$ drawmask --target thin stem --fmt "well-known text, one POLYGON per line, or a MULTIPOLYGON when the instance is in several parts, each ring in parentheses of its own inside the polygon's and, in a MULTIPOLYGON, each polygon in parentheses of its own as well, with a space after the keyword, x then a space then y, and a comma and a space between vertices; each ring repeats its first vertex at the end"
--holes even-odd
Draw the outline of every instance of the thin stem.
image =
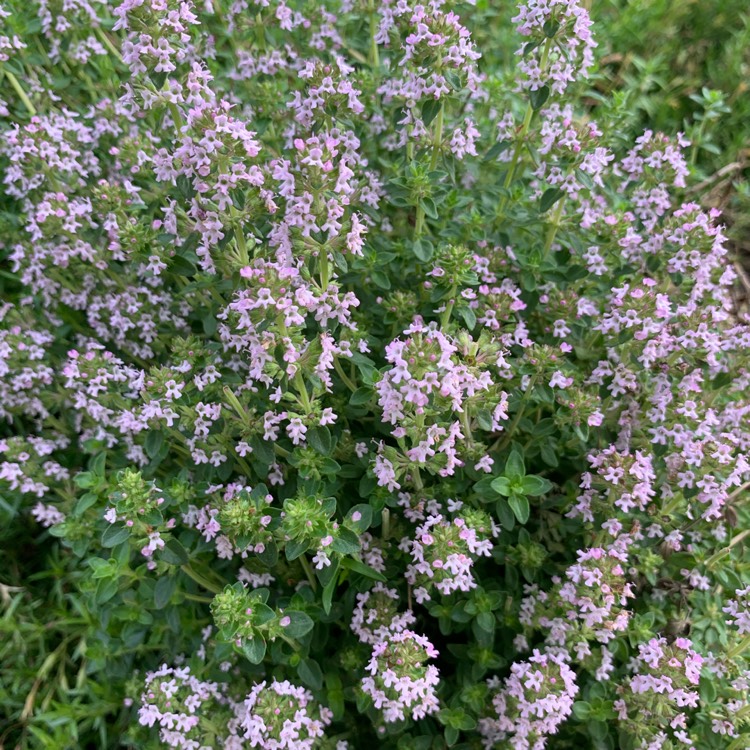
POLYGON ((14 74, 7 70, 4 70, 5 74, 29 113, 32 117, 36 115, 37 111, 23 88, 14 74))
POLYGON ((238 455, 235 455, 235 459, 241 468, 245 475, 248 477, 254 475, 250 467, 244 458, 238 455))
POLYGON ((236 244, 240 259, 244 267, 245 266, 249 265, 249 258, 244 233, 241 226, 239 224, 235 226, 234 232, 236 244))
POLYGON ((256 14, 255 22, 256 42, 258 46, 262 51, 266 51, 265 25, 266 26, 261 13, 256 14))
MULTIPOLYGON (((274 449, 275 453, 276 453, 282 457, 287 458, 292 454, 277 443, 274 443, 274 449)), ((251 474, 248 472, 248 476, 251 474)))
POLYGON ((358 389, 352 381, 346 374, 337 358, 334 358, 334 367, 337 373, 350 391, 354 392, 358 389))
POLYGON ((430 169, 433 170, 436 168, 442 142, 444 123, 444 114, 445 106, 442 102, 436 119, 433 141, 433 148, 430 165, 430 169))
POLYGON ((532 394, 537 381, 537 377, 535 374, 531 379, 527 388, 519 404, 518 410, 511 424, 506 431, 504 436, 501 436, 491 448, 490 450, 503 450, 510 442, 517 426, 524 413, 527 404, 532 394))
POLYGON ((739 534, 735 536, 727 546, 717 552, 706 560, 706 567, 712 567, 717 562, 730 554, 733 547, 750 534, 750 529, 746 529, 739 534))
MULTIPOLYGON (((441 105, 436 118, 432 137, 433 148, 430 161, 430 171, 436 168, 442 142, 444 123, 444 116, 445 104, 441 100, 441 105)), ((417 206, 415 222, 414 237, 415 240, 420 238, 424 229, 425 215, 424 210, 420 202, 417 206)))
POLYGON ((472 450, 474 443, 468 412, 465 407, 463 411, 460 414, 460 422, 464 432, 464 437, 467 443, 467 449, 472 450))
POLYGON ((292 650, 298 651, 301 649, 300 644, 288 636, 281 634, 280 637, 294 649, 292 650))
POLYGON ((733 658, 743 653, 750 645, 750 635, 746 635, 736 646, 726 652, 729 658, 733 658))
POLYGON ((247 426, 251 426, 250 418, 236 395, 228 385, 225 385, 222 390, 226 398, 234 409, 234 410, 239 417, 243 425, 247 426))
MULTIPOLYGON (((517 137, 511 161, 504 182, 503 186, 506 192, 501 198, 498 208, 498 215, 501 219, 508 204, 508 198, 507 191, 511 184, 515 176, 516 171, 534 113, 533 105, 528 101, 522 125, 517 137)), ((541 75, 543 75, 546 68, 552 40, 548 38, 544 47, 540 64, 541 75)))
POLYGON ((370 15, 369 19, 370 35, 370 40, 369 63, 372 68, 378 68, 380 67, 378 46, 376 41, 377 29, 377 16, 375 8, 374 0, 369 0, 368 6, 370 15))
POLYGON ((420 238, 423 231, 425 215, 422 207, 418 204, 415 222, 414 238, 415 240, 420 238))
POLYGON ((309 582, 314 592, 317 590, 317 582, 313 571, 307 559, 305 553, 298 558, 309 582))
POLYGON ((453 285, 450 290, 449 295, 449 299, 441 316, 441 320, 440 324, 443 331, 446 330, 455 305, 455 297, 457 293, 457 289, 456 285, 453 285))
POLYGON ((218 586, 204 577, 196 571, 188 564, 181 565, 181 570, 199 585, 215 594, 219 594, 222 589, 218 586))
POLYGON ((381 512, 382 524, 381 526, 382 530, 381 534, 383 541, 387 540, 390 535, 390 512, 388 508, 383 508, 381 512))
POLYGON ((189 600, 203 603, 207 603, 209 604, 213 602, 213 599, 211 598, 189 593, 185 592, 187 593, 183 593, 184 598, 189 600))
POLYGON ((551 249, 554 239, 559 228, 562 216, 562 210, 564 202, 564 198, 560 198, 557 205, 545 238, 544 251, 543 256, 545 260, 547 258, 551 249))
POLYGON ((325 248, 321 248, 319 252, 319 264, 321 288, 323 292, 327 291, 330 281, 330 267, 327 250, 325 248))
POLYGON ((750 482, 747 482, 737 488, 729 495, 728 500, 730 502, 744 491, 750 487, 750 482))
POLYGON ((168 106, 170 113, 170 115, 177 133, 179 136, 182 126, 182 120, 179 109, 175 102, 168 102, 168 106))
POLYGON ((414 464, 410 469, 411 476, 413 485, 417 491, 421 491, 423 488, 423 484, 420 473, 419 468, 414 464))
POLYGON ((180 442, 170 444, 170 450, 175 450, 185 456, 192 456, 190 451, 184 444, 186 440, 185 436, 173 427, 167 427, 167 433, 173 436, 180 442))
POLYGON ((113 55, 121 62, 123 62, 122 56, 119 50, 116 48, 111 40, 101 27, 95 27, 94 32, 96 35, 113 55))
POLYGON ((507 192, 514 178, 520 156, 533 115, 534 111, 530 101, 527 106, 523 122, 517 138, 511 160, 503 185, 506 192, 502 195, 498 209, 498 215, 502 217, 507 206, 508 200, 507 192))
POLYGON ((301 371, 297 370, 293 379, 294 385, 297 390, 301 404, 305 410, 306 414, 310 414, 312 410, 311 404, 301 371))

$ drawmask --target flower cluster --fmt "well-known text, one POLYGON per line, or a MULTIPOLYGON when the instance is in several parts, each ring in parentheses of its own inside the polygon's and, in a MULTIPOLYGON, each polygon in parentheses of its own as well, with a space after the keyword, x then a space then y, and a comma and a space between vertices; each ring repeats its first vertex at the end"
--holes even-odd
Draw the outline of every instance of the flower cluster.
POLYGON ((591 21, 588 11, 576 0, 530 0, 519 5, 518 14, 513 20, 517 25, 518 33, 530 39, 517 52, 524 57, 518 67, 523 77, 520 85, 535 92, 547 85, 556 94, 564 93, 569 84, 575 81, 577 76, 585 76, 593 63, 593 50, 596 45, 591 30, 591 21))
POLYGON ((469 591, 477 585, 470 571, 477 556, 490 556, 492 551, 492 537, 497 534, 497 529, 490 517, 480 511, 460 514, 449 521, 440 515, 430 515, 421 526, 417 527, 414 540, 405 539, 403 546, 407 547, 414 561, 406 568, 406 579, 413 587, 416 600, 420 603, 430 599, 430 590, 433 586, 443 595, 448 595, 456 591, 469 591))
POLYGON ((141 725, 149 727, 158 726, 160 740, 168 747, 196 750, 220 739, 215 734, 213 719, 217 711, 227 700, 218 684, 201 680, 192 674, 189 667, 172 668, 164 664, 159 669, 147 674, 138 712, 138 719, 141 725))
POLYGON ((372 701, 375 708, 381 711, 385 722, 395 722, 409 717, 419 719, 437 711, 440 707, 436 691, 439 680, 438 669, 433 665, 426 665, 427 660, 438 657, 438 653, 426 637, 407 629, 400 632, 388 632, 373 646, 371 659, 367 667, 368 676, 362 679, 362 690, 372 701))
POLYGON ((541 591, 535 586, 528 586, 527 595, 522 604, 520 620, 523 625, 543 630, 550 645, 563 646, 570 645, 580 657, 590 653, 586 642, 590 640, 605 644, 614 639, 618 633, 627 629, 630 613, 626 608, 629 599, 634 598, 633 585, 627 581, 624 567, 627 563, 627 555, 614 546, 609 549, 596 548, 578 551, 578 562, 567 569, 563 578, 553 577, 553 588, 549 591, 541 591))
POLYGON ((528 660, 512 664, 510 674, 501 684, 497 681, 492 681, 490 688, 500 688, 493 697, 492 704, 496 716, 480 720, 479 729, 484 747, 488 750, 506 739, 513 748, 542 748, 546 746, 546 738, 557 732, 560 725, 571 713, 578 690, 575 680, 575 674, 561 657, 535 650, 528 660))
POLYGON ((310 692, 289 682, 274 680, 270 683, 262 682, 254 686, 244 703, 241 725, 244 730, 244 738, 249 742, 249 746, 273 750, 312 750, 320 745, 326 726, 331 723, 332 714, 329 710, 316 704, 310 692))
POLYGON ((370 590, 357 594, 357 603, 352 616, 350 626, 361 642, 371 645, 375 645, 387 639, 390 633, 400 633, 406 630, 417 621, 411 610, 399 613, 397 609, 399 598, 397 591, 378 582, 370 590))
POLYGON ((750 587, 744 589, 735 591, 735 598, 729 600, 723 610, 729 617, 726 623, 737 629, 738 635, 745 635, 750 634, 750 587))
POLYGON ((677 638, 673 644, 668 644, 665 638, 655 638, 638 647, 638 655, 632 666, 633 675, 618 690, 621 696, 615 703, 618 719, 625 727, 627 731, 639 739, 641 748, 662 748, 672 738, 685 744, 692 744, 687 728, 688 713, 686 709, 695 708, 698 704, 699 696, 696 687, 699 683, 703 658, 692 649, 691 642, 684 638, 677 638))

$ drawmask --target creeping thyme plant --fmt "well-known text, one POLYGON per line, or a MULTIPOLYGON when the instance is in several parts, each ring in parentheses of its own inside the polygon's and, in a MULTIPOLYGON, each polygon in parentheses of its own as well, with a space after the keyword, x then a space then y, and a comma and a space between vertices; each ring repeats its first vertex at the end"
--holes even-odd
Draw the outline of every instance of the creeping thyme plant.
POLYGON ((750 559, 747 554, 750 429, 750 325, 732 294, 736 276, 719 214, 694 196, 689 132, 622 132, 617 107, 588 95, 597 70, 596 26, 581 0, 525 0, 502 29, 493 3, 398 0, 64 0, 4 0, 0 8, 0 258, 0 495, 6 547, 18 549, 0 580, 1 633, 7 640, 0 746, 19 748, 261 748, 273 750, 622 748, 626 750, 739 749, 750 743, 750 559), (29 617, 44 624, 33 638, 23 636, 29 617))

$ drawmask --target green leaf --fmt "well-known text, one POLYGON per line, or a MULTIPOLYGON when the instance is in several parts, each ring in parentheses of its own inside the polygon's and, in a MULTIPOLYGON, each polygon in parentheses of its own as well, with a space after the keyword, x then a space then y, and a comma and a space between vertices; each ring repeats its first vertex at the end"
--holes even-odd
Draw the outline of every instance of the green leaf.
POLYGON ((573 706, 573 714, 575 718, 581 721, 586 721, 589 717, 591 713, 591 708, 590 704, 584 701, 576 701, 573 706))
POLYGON ((257 556, 260 561, 265 567, 270 568, 274 567, 278 560, 278 549, 276 544, 272 541, 265 545, 263 552, 257 554, 257 556))
POLYGON ((355 533, 360 534, 367 530, 371 526, 373 512, 371 506, 367 504, 358 504, 349 510, 344 521, 344 525, 354 531, 355 533))
POLYGON ((421 118, 427 128, 438 114, 442 105, 442 101, 438 99, 429 98, 424 101, 421 110, 421 118))
POLYGON ((149 458, 155 458, 159 452, 164 442, 164 436, 161 430, 151 430, 146 438, 144 445, 144 449, 149 458))
POLYGON ((504 469, 504 476, 512 480, 524 478, 525 473, 525 467, 523 458, 519 451, 514 449, 509 456, 504 469))
POLYGON ((277 618, 277 613, 270 607, 261 601, 254 601, 252 605, 253 617, 254 622, 258 625, 264 625, 277 618))
POLYGON ((264 440, 257 436, 252 436, 254 437, 249 441, 252 448, 252 454, 253 458, 268 466, 275 462, 276 458, 274 449, 272 444, 264 440))
POLYGON ((118 583, 116 579, 111 578, 105 579, 103 578, 98 581, 95 592, 95 600, 97 604, 104 604, 115 596, 118 590, 118 583))
POLYGON ((326 426, 318 426, 308 431, 306 435, 306 440, 311 447, 319 453, 325 456, 329 456, 332 451, 332 438, 330 432, 326 426))
POLYGON ((451 87, 454 91, 458 91, 462 88, 461 77, 453 70, 447 67, 443 72, 446 81, 451 87))
POLYGON ((704 679, 700 681, 699 694, 703 703, 711 703, 715 701, 717 697, 717 688, 713 681, 713 680, 704 679))
POLYGON ((298 558, 308 550, 310 546, 309 540, 291 540, 286 544, 285 553, 287 560, 292 561, 298 558))
POLYGON ((514 514, 511 509, 507 500, 502 498, 496 502, 496 515, 502 527, 509 531, 512 531, 516 523, 514 514))
POLYGON ((535 91, 530 92, 530 100, 533 110, 539 110, 546 102, 550 94, 550 90, 548 86, 544 85, 535 91))
POLYGON ((170 576, 165 575, 158 580, 154 588, 154 604, 156 609, 163 609, 170 600, 175 589, 176 585, 176 579, 170 576))
POLYGON ((373 392, 371 388, 365 387, 360 387, 350 395, 349 403, 353 406, 359 406, 367 404, 373 396, 373 392))
POLYGON ((324 587, 322 594, 322 603, 323 609, 326 615, 330 614, 332 606, 332 598, 338 584, 338 575, 336 572, 324 587))
POLYGON ((573 430, 576 435, 582 442, 587 443, 589 436, 589 428, 588 424, 580 424, 574 426, 573 430))
POLYGON ((437 220, 438 216, 437 208, 433 199, 428 197, 426 197, 420 200, 419 204, 427 217, 433 220, 437 220))
POLYGON ((325 457, 319 466, 320 472, 328 476, 336 476, 341 470, 341 466, 334 460, 329 457, 325 457))
POLYGON ((348 273, 348 264, 344 255, 341 252, 333 250, 332 253, 335 265, 344 273, 348 273))
POLYGON ((476 728, 477 724, 476 720, 471 716, 467 714, 464 714, 458 727, 460 729, 464 731, 472 731, 476 728))
POLYGON ((491 502, 496 502, 498 491, 492 487, 492 483, 497 478, 490 475, 484 477, 474 484, 473 491, 477 494, 479 501, 484 503, 491 502))
POLYGON ((478 627, 482 630, 488 633, 493 633, 495 626, 495 616, 490 612, 483 611, 478 613, 476 620, 478 627))
POLYGON ((543 495, 550 491, 553 485, 549 480, 535 475, 530 475, 523 478, 523 491, 525 495, 535 497, 543 495))
POLYGON ((510 141, 501 141, 494 144, 487 152, 484 157, 484 161, 489 161, 493 160, 502 153, 508 149, 510 145, 510 141))
POLYGON ((446 743, 449 747, 454 745, 457 741, 459 736, 459 730, 454 727, 449 726, 445 728, 444 732, 445 738, 446 743))
POLYGON ((391 287, 391 283, 386 273, 378 269, 374 269, 371 274, 371 279, 374 284, 380 288, 388 291, 391 287))
POLYGON ((104 477, 105 473, 105 468, 107 453, 105 452, 101 452, 94 458, 90 462, 89 466, 89 470, 94 474, 100 477, 104 477))
POLYGON ((524 524, 528 521, 530 514, 530 508, 528 500, 525 496, 514 494, 508 499, 508 503, 519 523, 524 524))
POLYGON ((473 309, 467 306, 462 306, 458 308, 457 313, 463 320, 466 326, 469 331, 473 330, 476 325, 477 320, 476 315, 473 309))
POLYGON ((556 34, 560 27, 560 22, 554 19, 550 18, 544 23, 543 28, 546 37, 553 38, 556 34))
POLYGON ((95 579, 104 578, 112 576, 114 571, 111 562, 103 559, 103 558, 94 557, 87 560, 88 565, 92 568, 93 572, 92 577, 95 579))
POLYGON ((96 478, 92 472, 81 472, 76 475, 73 480, 76 485, 77 486, 83 489, 89 489, 95 486, 97 482, 96 478))
POLYGON ((535 438, 542 438, 554 434, 556 427, 553 419, 549 418, 538 421, 534 426, 532 433, 535 438))
POLYGON ((171 272, 179 276, 192 277, 197 274, 197 270, 196 266, 182 255, 177 254, 170 260, 169 267, 171 272))
POLYGON ((281 616, 280 622, 286 621, 283 619, 289 617, 290 621, 288 625, 283 626, 283 632, 288 636, 294 639, 299 639, 311 631, 315 625, 313 621, 305 612, 290 610, 285 610, 281 616))
POLYGON ((426 263, 432 260, 434 253, 434 246, 431 241, 423 238, 421 238, 414 241, 412 245, 412 250, 417 259, 424 263, 426 263))
POLYGON ((297 668, 298 674, 303 683, 314 690, 321 690, 323 686, 323 676, 322 671, 318 663, 314 660, 310 658, 306 658, 301 661, 297 668))
POLYGON ((559 461, 557 455, 555 443, 548 441, 543 441, 540 451, 542 460, 550 467, 555 468, 559 465, 559 461))
POLYGON ((354 558, 344 558, 341 562, 342 567, 344 568, 381 582, 386 582, 387 580, 385 576, 370 566, 354 558))
POLYGON ((160 72, 152 71, 147 74, 154 86, 157 91, 161 89, 166 81, 167 76, 166 72, 160 72))
POLYGON ((259 664, 263 661, 266 651, 266 643, 263 637, 258 635, 250 639, 247 639, 243 641, 240 649, 242 654, 253 664, 259 664))
POLYGON ((498 477, 491 480, 490 486, 495 492, 506 497, 511 494, 511 484, 509 479, 504 476, 498 477))
POLYGON ((492 430, 492 415, 490 411, 486 409, 478 409, 475 415, 475 417, 480 428, 488 432, 492 430))
POLYGON ((96 494, 88 492, 81 496, 76 505, 73 511, 73 515, 77 517, 81 515, 93 505, 97 502, 98 498, 96 494))
POLYGON ((119 524, 112 524, 105 529, 102 535, 101 542, 102 546, 106 548, 112 548, 123 542, 127 541, 130 537, 130 533, 127 527, 119 524))
POLYGON ((546 190, 540 198, 540 202, 539 209, 541 213, 545 213, 547 211, 564 195, 564 191, 557 187, 553 187, 546 190))
POLYGON ((344 527, 340 527, 336 533, 331 547, 334 551, 344 555, 348 555, 357 554, 360 549, 360 545, 357 536, 350 530, 344 527))
MULTIPOLYGON (((179 175, 176 179, 176 187, 183 197, 187 199, 191 198, 193 194, 193 187, 189 179, 186 175, 179 175)), ((195 233, 191 233, 183 247, 195 236, 196 242, 192 249, 197 246, 200 238, 197 232, 195 233)))
POLYGON ((164 548, 161 552, 161 559, 171 565, 182 565, 187 564, 189 560, 187 552, 179 541, 175 538, 171 538, 166 543, 164 548))

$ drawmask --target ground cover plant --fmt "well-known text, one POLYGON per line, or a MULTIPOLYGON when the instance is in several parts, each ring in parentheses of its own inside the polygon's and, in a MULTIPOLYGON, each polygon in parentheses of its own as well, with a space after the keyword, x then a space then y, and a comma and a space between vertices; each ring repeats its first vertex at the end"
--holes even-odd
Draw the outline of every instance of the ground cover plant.
MULTIPOLYGON (((0 310, 0 657, 0 748, 266 748, 270 750, 626 748, 744 748, 750 738, 750 582, 747 557, 750 424, 747 317, 735 294, 740 274, 709 192, 728 178, 735 207, 743 201, 742 135, 719 127, 725 115, 744 128, 740 108, 707 90, 672 116, 616 55, 617 29, 636 23, 621 7, 602 12, 602 40, 585 4, 572 0, 533 0, 514 6, 351 0, 325 2, 133 0, 5 3, 0 8, 1 305, 0 310)), ((744 31, 740 23, 721 53, 731 60, 744 31)), ((740 246, 741 215, 735 211, 731 237, 740 246)))

